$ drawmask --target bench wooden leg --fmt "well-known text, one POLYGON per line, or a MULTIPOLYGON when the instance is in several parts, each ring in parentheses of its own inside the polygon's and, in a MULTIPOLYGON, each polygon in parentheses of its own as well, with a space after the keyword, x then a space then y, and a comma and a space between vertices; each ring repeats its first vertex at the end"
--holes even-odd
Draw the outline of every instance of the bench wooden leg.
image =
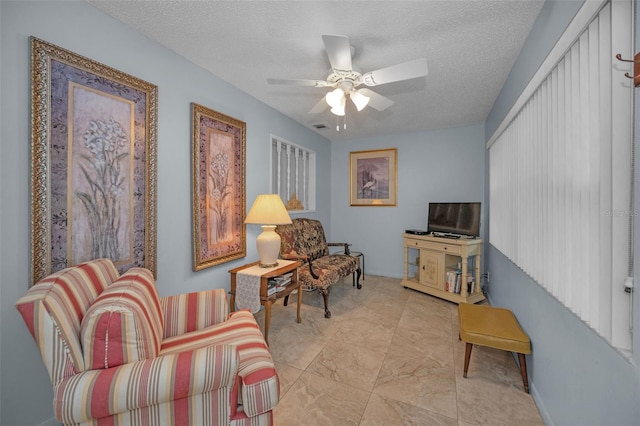
POLYGON ((472 349, 473 345, 470 343, 466 343, 465 352, 465 359, 464 364, 463 377, 466 378, 472 349))
POLYGON ((328 291, 325 293, 323 293, 324 304, 325 310, 325 315, 324 313, 325 318, 331 318, 331 313, 328 308, 329 300, 329 293, 328 291))
POLYGON ((529 389, 528 378, 526 364, 526 358, 525 354, 521 353, 518 353, 521 374, 524 386, 525 392, 530 394, 529 389))

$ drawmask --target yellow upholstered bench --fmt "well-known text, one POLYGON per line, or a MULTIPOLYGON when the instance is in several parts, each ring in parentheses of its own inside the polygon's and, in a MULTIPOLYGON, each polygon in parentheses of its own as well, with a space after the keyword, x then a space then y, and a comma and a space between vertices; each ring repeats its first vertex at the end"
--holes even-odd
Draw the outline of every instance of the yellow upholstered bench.
POLYGON ((467 377, 469 362, 472 348, 474 344, 517 353, 519 358, 520 368, 524 386, 525 392, 529 393, 525 354, 531 354, 531 346, 529 337, 522 329, 514 315, 510 310, 486 305, 477 305, 465 303, 459 303, 459 331, 460 339, 466 343, 465 354, 465 360, 463 377, 467 377))

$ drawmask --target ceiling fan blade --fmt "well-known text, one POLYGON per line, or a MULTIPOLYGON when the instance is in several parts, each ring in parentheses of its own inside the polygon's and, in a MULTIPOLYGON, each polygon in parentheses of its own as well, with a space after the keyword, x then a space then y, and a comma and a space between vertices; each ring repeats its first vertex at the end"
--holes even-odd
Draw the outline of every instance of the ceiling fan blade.
POLYGON ((325 47, 332 69, 339 71, 352 71, 351 49, 348 37, 344 36, 330 35, 323 35, 322 37, 325 47))
POLYGON ((308 113, 311 114, 316 114, 321 113, 326 110, 328 106, 327 102, 326 102, 324 97, 322 98, 321 98, 319 102, 316 103, 308 113))
POLYGON ((363 88, 358 90, 359 93, 370 98, 367 105, 379 111, 382 111, 388 108, 394 104, 394 101, 369 89, 363 88))
POLYGON ((317 80, 295 79, 278 79, 271 78, 267 79, 267 84, 280 85, 303 86, 314 87, 326 87, 330 85, 324 80, 317 80))
POLYGON ((427 59, 422 58, 381 69, 365 73, 362 77, 362 81, 368 86, 374 86, 398 81, 411 79, 419 77, 423 77, 428 74, 427 59))

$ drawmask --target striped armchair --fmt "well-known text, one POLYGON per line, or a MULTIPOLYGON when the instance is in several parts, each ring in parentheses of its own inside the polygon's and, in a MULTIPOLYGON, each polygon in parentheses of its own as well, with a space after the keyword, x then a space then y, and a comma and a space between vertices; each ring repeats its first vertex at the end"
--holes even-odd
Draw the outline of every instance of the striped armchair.
POLYGON ((50 376, 54 392, 53 408, 56 419, 64 424, 175 425, 273 425, 272 410, 279 401, 279 381, 270 353, 253 315, 245 310, 229 314, 226 293, 221 289, 159 298, 152 274, 144 268, 133 268, 121 275, 109 259, 100 259, 71 267, 53 274, 31 287, 16 305, 37 345, 50 376))

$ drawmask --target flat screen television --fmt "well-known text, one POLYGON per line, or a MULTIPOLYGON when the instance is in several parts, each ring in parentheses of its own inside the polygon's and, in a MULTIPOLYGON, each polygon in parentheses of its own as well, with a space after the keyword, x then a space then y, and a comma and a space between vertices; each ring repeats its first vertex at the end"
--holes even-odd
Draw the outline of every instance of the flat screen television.
POLYGON ((481 202, 437 203, 429 203, 428 212, 428 233, 459 235, 462 236, 479 237, 480 226, 481 202))

